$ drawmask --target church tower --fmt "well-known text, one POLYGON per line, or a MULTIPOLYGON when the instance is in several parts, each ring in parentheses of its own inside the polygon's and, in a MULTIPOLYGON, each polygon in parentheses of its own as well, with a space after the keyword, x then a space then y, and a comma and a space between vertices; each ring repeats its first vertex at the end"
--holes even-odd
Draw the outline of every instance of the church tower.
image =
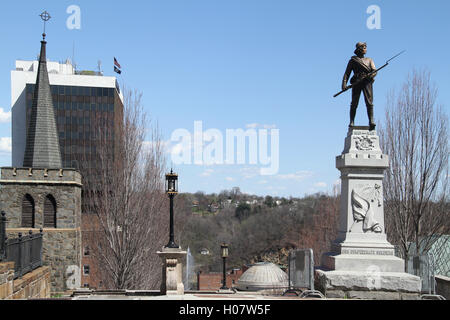
POLYGON ((60 150, 54 111, 47 68, 46 53, 46 47, 45 34, 43 34, 43 39, 41 42, 41 46, 39 62, 36 82, 32 105, 31 114, 27 128, 27 136, 23 167, 46 168, 62 168, 60 150))
POLYGON ((40 54, 39 64, 32 105, 31 116, 28 123, 26 138, 26 148, 24 157, 23 168, 1 168, 0 191, 0 209, 6 212, 8 237, 17 237, 17 233, 26 233, 30 230, 36 234, 42 227, 44 236, 43 243, 43 264, 51 267, 51 292, 63 292, 80 287, 81 269, 81 176, 78 170, 70 168, 62 168, 60 150, 53 103, 47 69, 45 31, 44 31, 40 54))

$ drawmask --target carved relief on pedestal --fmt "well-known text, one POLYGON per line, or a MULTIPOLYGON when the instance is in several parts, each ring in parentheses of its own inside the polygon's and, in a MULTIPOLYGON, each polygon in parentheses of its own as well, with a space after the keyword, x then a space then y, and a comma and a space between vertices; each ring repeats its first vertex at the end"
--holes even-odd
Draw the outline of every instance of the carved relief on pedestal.
POLYGON ((168 268, 172 268, 176 267, 177 263, 178 263, 178 259, 170 259, 170 258, 166 260, 166 263, 168 268))
POLYGON ((357 150, 364 151, 369 151, 374 149, 375 147, 375 139, 377 139, 373 137, 369 137, 368 135, 363 135, 359 136, 356 136, 355 139, 355 146, 357 150))
POLYGON ((351 203, 354 222, 349 230, 350 233, 357 222, 362 222, 362 228, 363 232, 368 232, 381 233, 382 229, 379 223, 375 219, 375 209, 382 206, 381 191, 381 186, 377 184, 372 186, 368 184, 362 186, 359 188, 353 188, 351 195, 351 203))
POLYGON ((166 289, 169 290, 177 290, 177 272, 176 268, 178 261, 177 259, 167 259, 166 262, 167 269, 166 270, 166 289))

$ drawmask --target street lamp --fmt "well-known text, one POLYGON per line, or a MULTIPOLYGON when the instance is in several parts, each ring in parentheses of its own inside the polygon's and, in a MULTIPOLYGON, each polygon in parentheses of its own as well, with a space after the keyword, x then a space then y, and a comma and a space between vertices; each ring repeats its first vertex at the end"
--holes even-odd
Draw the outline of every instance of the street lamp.
POLYGON ((166 174, 166 179, 165 188, 170 200, 170 236, 169 243, 165 246, 168 248, 179 248, 179 247, 174 241, 173 215, 173 200, 175 196, 178 192, 178 176, 175 172, 174 174, 172 168, 170 173, 166 174))
POLYGON ((223 284, 221 288, 220 289, 224 290, 228 290, 227 286, 226 285, 226 259, 228 256, 228 245, 224 243, 222 243, 221 246, 221 252, 223 260, 223 284))

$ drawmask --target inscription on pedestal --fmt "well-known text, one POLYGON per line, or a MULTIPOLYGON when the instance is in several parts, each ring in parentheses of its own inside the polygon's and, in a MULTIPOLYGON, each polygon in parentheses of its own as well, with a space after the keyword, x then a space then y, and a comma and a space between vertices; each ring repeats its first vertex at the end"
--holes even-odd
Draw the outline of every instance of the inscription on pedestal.
POLYGON ((368 130, 353 130, 351 135, 356 136, 362 135, 369 136, 373 136, 377 137, 377 134, 375 130, 370 131, 368 130))
POLYGON ((341 249, 341 254, 350 254, 369 255, 378 255, 393 256, 394 254, 392 250, 386 251, 388 250, 382 250, 362 249, 341 249))

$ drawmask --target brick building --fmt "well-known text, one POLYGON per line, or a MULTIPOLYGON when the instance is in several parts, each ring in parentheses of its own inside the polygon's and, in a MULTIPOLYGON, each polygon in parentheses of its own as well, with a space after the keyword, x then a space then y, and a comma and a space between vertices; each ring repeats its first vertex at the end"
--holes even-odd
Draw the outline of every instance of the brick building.
MULTIPOLYGON (((205 273, 200 270, 197 274, 197 290, 210 290, 214 291, 218 290, 222 287, 223 277, 223 272, 215 272, 205 273)), ((234 269, 226 274, 226 285, 228 288, 232 288, 240 277, 248 268, 247 266, 243 266, 243 268, 239 269, 234 269)))

